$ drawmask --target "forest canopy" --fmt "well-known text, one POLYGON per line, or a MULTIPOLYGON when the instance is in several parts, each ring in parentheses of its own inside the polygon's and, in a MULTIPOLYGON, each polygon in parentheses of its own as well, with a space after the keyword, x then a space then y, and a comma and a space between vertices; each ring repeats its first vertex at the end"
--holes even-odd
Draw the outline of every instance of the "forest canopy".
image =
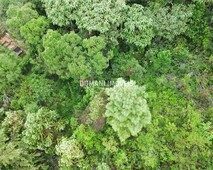
POLYGON ((169 169, 173 170, 198 169, 212 170, 213 164, 213 67, 213 0, 57 0, 0 0, 0 169, 5 170, 120 170, 136 170, 169 169))

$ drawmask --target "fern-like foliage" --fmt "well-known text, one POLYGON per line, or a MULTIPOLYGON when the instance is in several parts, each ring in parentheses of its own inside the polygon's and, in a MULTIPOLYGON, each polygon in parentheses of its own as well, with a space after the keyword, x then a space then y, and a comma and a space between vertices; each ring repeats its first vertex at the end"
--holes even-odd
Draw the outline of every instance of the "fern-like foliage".
POLYGON ((35 113, 28 113, 26 119, 26 121, 24 125, 25 126, 25 130, 23 132, 23 141, 28 145, 30 149, 36 149, 43 150, 48 153, 52 151, 52 148, 49 148, 54 145, 54 140, 57 135, 57 133, 61 131, 64 127, 64 124, 59 120, 59 116, 55 111, 51 111, 45 108, 41 108, 35 113))
POLYGON ((6 111, 6 112, 2 109, 0 107, 0 116, 1 120, 4 116, 4 119, 1 121, 0 119, 0 169, 9 169, 26 170, 30 169, 32 170, 37 169, 34 163, 34 159, 36 158, 36 154, 28 152, 27 148, 26 147, 21 140, 21 131, 23 127, 24 119, 24 115, 22 111, 6 111))
POLYGON ((83 160, 82 159, 84 156, 84 154, 81 148, 81 146, 79 142, 74 138, 67 138, 63 137, 58 145, 56 145, 56 153, 60 158, 60 166, 63 167, 69 167, 78 163, 79 160, 83 160))
POLYGON ((122 79, 120 77, 117 81, 116 85, 112 88, 110 88, 106 89, 106 92, 109 97, 109 101, 106 107, 107 111, 106 109, 105 115, 107 118, 108 122, 117 133, 121 141, 122 142, 132 135, 132 136, 136 136, 141 130, 143 126, 150 123, 151 119, 151 114, 146 100, 147 96, 147 94, 145 91, 145 86, 141 87, 136 85, 135 81, 126 82, 122 79))

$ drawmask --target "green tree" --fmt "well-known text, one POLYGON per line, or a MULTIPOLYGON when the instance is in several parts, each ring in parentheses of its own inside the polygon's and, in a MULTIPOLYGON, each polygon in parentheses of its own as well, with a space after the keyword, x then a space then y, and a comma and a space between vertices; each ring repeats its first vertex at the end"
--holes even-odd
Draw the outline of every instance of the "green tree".
MULTIPOLYGON (((173 90, 169 89, 164 89, 161 84, 153 88, 158 88, 158 92, 156 91, 157 94, 153 95, 149 95, 149 102, 152 114, 152 125, 148 126, 147 129, 148 134, 153 134, 156 139, 152 141, 158 141, 156 145, 156 152, 160 154, 160 160, 157 162, 161 161, 161 167, 171 167, 175 169, 181 169, 185 168, 194 169, 198 169, 198 167, 202 167, 202 169, 207 169, 211 167, 211 161, 212 154, 208 148, 212 146, 213 133, 210 128, 212 123, 208 122, 204 122, 202 119, 201 111, 197 110, 194 105, 193 101, 187 99, 180 94, 173 90)), ((146 137, 141 137, 141 141, 146 140, 146 137)), ((143 146, 139 141, 138 145, 143 146)), ((141 147, 143 150, 147 150, 145 148, 141 147)))
POLYGON ((83 28, 88 30, 89 31, 99 31, 102 33, 106 32, 112 29, 116 29, 122 22, 123 18, 122 12, 125 8, 126 7, 125 0, 106 1, 102 0, 67 0, 42 0, 44 4, 48 17, 52 20, 53 23, 59 25, 59 26, 70 25, 72 21, 76 21, 79 28, 83 28))
POLYGON ((40 18, 34 19, 34 18, 21 27, 20 30, 21 36, 24 37, 29 44, 32 45, 32 48, 37 48, 38 51, 41 45, 42 39, 42 38, 46 32, 49 26, 49 22, 45 17, 41 16, 40 18))
POLYGON ((44 4, 45 10, 49 19, 54 23, 52 24, 60 25, 58 26, 63 26, 70 25, 72 21, 76 19, 76 10, 79 8, 80 4, 84 1, 80 0, 41 0, 44 4))
POLYGON ((133 56, 132 52, 130 52, 126 54, 125 53, 121 53, 117 56, 113 58, 112 63, 113 75, 116 77, 130 78, 130 79, 135 81, 139 83, 141 82, 141 78, 144 74, 145 70, 144 69, 139 63, 139 61, 135 58, 133 56))
POLYGON ((146 100, 147 96, 147 94, 145 91, 145 87, 141 87, 136 85, 134 81, 126 82, 122 79, 118 79, 116 85, 112 88, 110 88, 106 89, 106 92, 109 97, 109 101, 106 106, 106 110, 105 115, 107 117, 107 121, 117 133, 122 143, 123 142, 129 137, 132 135, 132 136, 136 136, 141 130, 144 125, 149 124, 151 120, 151 116, 148 105, 146 100))
POLYGON ((58 74, 61 78, 65 79, 74 78, 75 80, 86 79, 84 78, 94 77, 103 73, 103 70, 107 68, 109 59, 112 57, 112 52, 105 53, 106 44, 103 37, 92 37, 88 39, 83 39, 75 33, 71 32, 62 36, 58 31, 49 30, 43 38, 43 42, 44 52, 41 53, 41 55, 44 60, 45 65, 47 65, 50 73, 58 74))
POLYGON ((0 168, 3 169, 13 169, 22 170, 33 169, 31 170, 37 169, 34 163, 34 159, 36 155, 34 154, 29 153, 27 149, 21 140, 21 132, 23 128, 24 119, 24 115, 23 111, 8 111, 6 112, 1 109, 0 110, 0 117, 4 115, 4 119, 1 121, 0 119, 0 168))
POLYGON ((27 0, 0 0, 0 21, 6 19, 6 11, 7 11, 9 6, 12 5, 22 6, 26 1, 27 3, 27 0))
POLYGON ((58 135, 59 132, 64 129, 65 124, 60 119, 58 114, 54 111, 49 110, 45 108, 40 108, 36 113, 32 113, 32 112, 27 113, 26 121, 24 125, 23 138, 23 142, 27 144, 27 146, 31 149, 37 149, 45 151, 47 153, 52 153, 54 149, 54 146, 56 142, 55 140, 58 135))
POLYGON ((24 107, 28 104, 34 103, 38 105, 39 106, 49 106, 53 103, 52 99, 54 90, 55 89, 54 86, 55 85, 53 81, 48 79, 43 76, 39 76, 35 74, 31 74, 27 76, 26 76, 20 86, 20 88, 17 88, 16 91, 15 97, 12 101, 12 107, 16 109, 18 108, 19 109, 24 107))
POLYGON ((80 124, 75 130, 73 134, 78 141, 82 144, 87 152, 87 154, 92 155, 92 154, 95 155, 100 154, 103 150, 103 146, 100 139, 104 138, 103 137, 103 134, 99 133, 94 131, 91 127, 85 126, 82 124, 80 124))
POLYGON ((153 28, 153 24, 154 24, 152 19, 147 13, 144 9, 144 7, 140 5, 135 4, 128 8, 128 10, 127 14, 125 17, 124 28, 122 31, 122 37, 127 40, 127 42, 135 45, 141 48, 143 48, 151 44, 151 41, 154 36, 153 28))
POLYGON ((105 124, 105 120, 104 115, 105 110, 106 96, 103 90, 102 91, 96 94, 91 100, 87 106, 81 114, 80 118, 79 118, 82 123, 86 125, 93 125, 91 126, 95 129, 94 130, 98 131, 102 130, 105 124))
POLYGON ((117 29, 123 21, 124 19, 124 12, 126 8, 125 0, 113 0, 115 1, 109 0, 108 1, 102 0, 95 0, 89 1, 91 0, 84 0, 77 12, 77 17, 78 17, 76 21, 79 28, 83 28, 88 30, 89 31, 98 31, 102 33, 108 32, 111 31, 116 31, 117 29))
POLYGON ((6 25, 8 26, 9 30, 14 36, 19 37, 20 37, 20 28, 24 25, 29 21, 34 18, 36 18, 38 17, 38 13, 34 10, 32 8, 32 4, 30 3, 28 3, 23 6, 22 7, 13 5, 10 5, 8 10, 7 11, 7 18, 6 25))
POLYGON ((79 161, 83 161, 84 154, 81 146, 79 142, 74 138, 67 138, 63 137, 56 147, 56 153, 60 158, 60 166, 68 168, 74 166, 79 167, 79 161))
POLYGON ((160 51, 156 54, 158 55, 154 55, 150 57, 152 58, 150 59, 152 64, 151 67, 151 69, 149 69, 155 73, 164 73, 168 72, 171 68, 171 53, 168 49, 167 52, 165 49, 164 51, 160 51))
POLYGON ((6 134, 1 128, 0 131, 0 168, 3 169, 12 169, 23 170, 32 169, 32 170, 36 169, 34 164, 32 160, 33 156, 27 153, 25 149, 19 141, 14 140, 10 141, 6 134))
POLYGON ((82 31, 83 29, 83 34, 88 33, 92 35, 102 33, 110 43, 117 44, 117 39, 119 36, 119 31, 118 33, 119 28, 123 22, 125 14, 127 7, 125 0, 107 0, 109 1, 103 0, 42 0, 48 17, 54 24, 61 26, 70 26, 74 28, 78 27, 82 31))
POLYGON ((178 5, 174 4, 171 9, 168 7, 162 7, 157 9, 152 12, 153 14, 153 19, 154 23, 153 24, 155 32, 158 36, 163 37, 169 40, 173 40, 175 36, 179 35, 183 33, 187 30, 187 23, 192 15, 192 13, 191 8, 183 5, 178 5))
POLYGON ((189 21, 189 26, 186 32, 186 34, 194 43, 204 47, 208 47, 210 39, 211 34, 210 32, 210 28, 207 23, 207 17, 205 16, 206 8, 205 4, 203 3, 198 3, 193 7, 193 11, 192 9, 193 14, 189 21))
POLYGON ((97 168, 97 170, 110 170, 110 168, 107 164, 102 162, 101 164, 100 162, 97 168))
POLYGON ((18 80, 21 76, 21 62, 20 58, 13 53, 9 51, 8 51, 2 47, 0 47, 0 77, 1 81, 0 88, 1 93, 5 90, 10 86, 16 84, 18 80))

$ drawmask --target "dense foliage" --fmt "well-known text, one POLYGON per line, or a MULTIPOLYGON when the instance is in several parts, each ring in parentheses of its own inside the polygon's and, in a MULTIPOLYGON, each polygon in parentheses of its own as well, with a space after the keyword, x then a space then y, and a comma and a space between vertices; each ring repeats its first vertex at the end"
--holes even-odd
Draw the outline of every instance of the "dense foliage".
POLYGON ((19 55, 14 51, 10 49, 10 42, 0 45, 0 169, 11 170, 45 170, 49 169, 58 170, 132 170, 169 169, 173 170, 198 169, 212 170, 213 164, 213 97, 212 78, 213 50, 213 0, 195 0, 191 1, 181 0, 48 0, 0 0, 0 39, 7 32, 11 40, 25 51, 23 55, 19 55))
POLYGON ((151 119, 151 115, 146 101, 147 95, 145 91, 144 87, 139 87, 134 83, 136 82, 131 81, 127 83, 123 80, 122 79, 118 79, 116 85, 111 89, 106 89, 107 96, 108 94, 109 96, 109 102, 106 106, 106 110, 105 115, 106 116, 108 120, 107 121, 118 134, 119 137, 122 142, 126 140, 130 135, 136 136, 141 130, 143 126, 150 123, 151 119))
POLYGON ((143 48, 151 44, 151 41, 154 36, 153 27, 153 20, 147 13, 144 9, 144 7, 140 5, 134 5, 130 7, 127 13, 125 22, 124 23, 123 35, 122 37, 127 40, 127 42, 131 43, 143 48))
POLYGON ((44 51, 41 55, 50 72, 50 73, 54 73, 58 75, 63 79, 67 79, 72 78, 78 80, 93 77, 102 74, 104 69, 108 67, 108 62, 112 55, 107 53, 105 57, 103 51, 105 49, 106 45, 104 38, 100 37, 91 37, 88 39, 82 39, 80 36, 73 32, 61 36, 61 34, 56 31, 48 30, 47 34, 43 38, 43 43, 44 51))

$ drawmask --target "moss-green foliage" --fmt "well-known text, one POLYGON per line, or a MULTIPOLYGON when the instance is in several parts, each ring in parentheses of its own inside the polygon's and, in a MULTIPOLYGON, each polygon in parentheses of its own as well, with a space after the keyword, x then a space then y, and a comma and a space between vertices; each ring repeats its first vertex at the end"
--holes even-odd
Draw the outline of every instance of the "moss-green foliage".
POLYGON ((102 144, 101 146, 101 142, 100 139, 104 136, 101 133, 97 134, 96 133, 91 127, 87 127, 83 125, 81 125, 74 131, 74 135, 79 142, 83 145, 86 150, 87 150, 88 154, 95 154, 102 152, 103 146, 102 144))
POLYGON ((67 25, 71 24, 71 21, 76 19, 76 12, 75 12, 79 7, 79 5, 84 1, 80 0, 41 0, 44 4, 45 10, 49 19, 51 19, 52 23, 61 26, 67 25))
POLYGON ((70 117, 70 113, 81 99, 82 99, 83 91, 81 92, 80 88, 78 84, 79 83, 68 83, 70 82, 64 83, 64 82, 60 80, 58 81, 54 81, 43 75, 41 76, 37 74, 31 74, 29 75, 24 77, 22 82, 20 84, 19 88, 17 88, 14 92, 15 94, 13 98, 11 98, 11 107, 14 109, 26 109, 30 111, 32 110, 35 111, 37 107, 47 107, 52 110, 56 110, 60 115, 64 115, 65 116, 70 117), (81 93, 76 93, 76 91, 80 92, 81 93))
POLYGON ((195 0, 191 1, 179 0, 46 0, 0 0, 0 33, 9 32, 16 43, 24 49, 25 54, 20 56, 5 47, 0 46, 0 169, 24 169, 59 170, 131 170, 170 169, 174 170, 197 169, 211 170, 213 163, 213 135, 212 131, 213 113, 212 73, 213 55, 212 18, 213 0, 195 0))
POLYGON ((22 108, 26 106, 27 104, 31 103, 35 103, 38 105, 43 106, 47 106, 52 102, 49 98, 53 97, 54 88, 54 82, 48 79, 43 76, 39 76, 35 74, 33 74, 24 78, 24 81, 21 83, 20 87, 16 92, 14 100, 12 100, 12 106, 15 108, 22 108))
POLYGON ((20 79, 21 75, 21 61, 19 57, 18 56, 2 47, 0 47, 0 81, 1 79, 0 88, 0 94, 2 94, 4 90, 6 90, 8 86, 10 86, 14 84, 20 79))
POLYGON ((157 55, 152 54, 154 55, 152 55, 150 60, 151 62, 152 67, 152 71, 156 73, 168 73, 170 71, 171 65, 171 52, 169 51, 161 51, 157 53, 157 55))
POLYGON ((1 67, 0 74, 2 82, 3 82, 8 85, 8 84, 13 82, 19 78, 21 71, 19 64, 20 63, 20 59, 16 55, 9 52, 2 53, 4 52, 4 49, 0 49, 3 51, 0 53, 0 57, 1 67))
POLYGON ((106 110, 105 115, 107 117, 107 121, 118 134, 119 137, 121 141, 122 142, 132 135, 135 136, 139 133, 143 126, 150 123, 151 119, 151 115, 146 101, 147 95, 145 91, 145 87, 140 87, 136 85, 134 81, 126 82, 122 79, 118 79, 116 85, 112 88, 107 89, 106 92, 108 96, 109 94, 109 102, 106 106, 106 110))
POLYGON ((113 75, 117 77, 120 77, 129 78, 136 81, 140 79, 144 74, 144 68, 140 65, 138 60, 132 56, 134 56, 134 55, 130 53, 128 55, 124 53, 120 53, 119 55, 113 58, 112 68, 113 70, 113 75))
POLYGON ((208 47, 210 37, 211 33, 210 32, 210 28, 207 23, 207 18, 205 15, 205 4, 203 3, 196 3, 196 4, 193 8, 192 13, 193 11, 193 14, 189 22, 189 27, 187 30, 186 35, 196 44, 201 46, 208 47))
POLYGON ((150 109, 152 113, 152 123, 139 133, 138 137, 127 140, 125 144, 114 154, 112 161, 115 162, 116 167, 120 169, 152 169, 165 168, 184 169, 184 167, 197 169, 198 167, 202 167, 202 169, 207 169, 211 167, 212 162, 211 158, 212 154, 210 150, 206 149, 211 146, 212 134, 210 122, 203 123, 198 110, 193 109, 193 104, 183 97, 171 90, 167 90, 159 86, 156 86, 160 89, 155 95, 150 93, 149 102, 150 109), (199 160, 203 161, 198 165, 199 160))
MULTIPOLYGON (((193 103, 191 103, 171 90, 164 90, 159 92, 157 96, 153 96, 150 100, 150 104, 153 120, 153 125, 147 128, 153 128, 153 135, 160 140, 159 142, 164 145, 162 151, 160 151, 160 158, 162 162, 162 166, 167 166, 169 162, 173 162, 176 164, 170 165, 174 168, 182 168, 187 167, 196 169, 198 165, 195 163, 202 159, 200 166, 206 169, 210 168, 211 164, 211 152, 207 149, 211 144, 212 137, 212 133, 210 129, 210 122, 206 122, 206 123, 202 121, 200 111, 193 109, 193 103), (167 144, 164 144, 163 140, 167 141, 167 144), (184 105, 186 107, 183 109, 184 105)), ((158 151, 161 147, 156 147, 158 151)))

